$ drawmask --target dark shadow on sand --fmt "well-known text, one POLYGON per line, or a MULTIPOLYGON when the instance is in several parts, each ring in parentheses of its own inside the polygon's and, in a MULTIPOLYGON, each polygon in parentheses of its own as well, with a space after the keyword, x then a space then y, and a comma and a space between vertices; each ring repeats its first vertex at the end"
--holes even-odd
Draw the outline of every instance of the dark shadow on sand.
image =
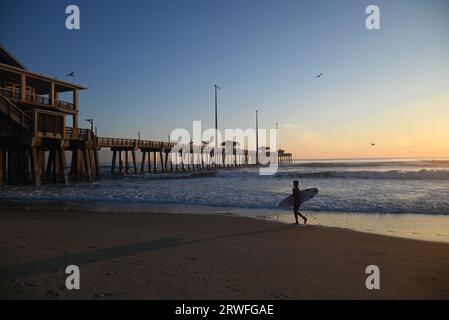
POLYGON ((21 264, 8 266, 0 267, 0 281, 5 281, 12 280, 19 277, 34 274, 52 272, 65 268, 70 265, 75 265, 79 266, 91 263, 109 260, 144 252, 148 252, 189 245, 216 240, 269 233, 287 230, 291 226, 279 226, 274 228, 258 230, 234 234, 224 235, 219 236, 187 241, 181 241, 181 239, 168 238, 166 239, 159 239, 137 243, 127 245, 75 254, 58 257, 21 264))

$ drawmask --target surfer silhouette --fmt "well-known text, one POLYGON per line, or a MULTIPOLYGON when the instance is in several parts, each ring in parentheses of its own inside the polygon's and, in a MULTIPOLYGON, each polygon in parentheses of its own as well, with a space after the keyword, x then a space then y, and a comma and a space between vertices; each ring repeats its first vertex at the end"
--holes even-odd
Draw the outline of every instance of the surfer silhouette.
POLYGON ((307 222, 307 218, 300 213, 299 210, 301 202, 300 200, 300 196, 299 181, 294 179, 293 184, 293 209, 296 222, 295 224, 299 224, 298 221, 298 215, 304 220, 304 224, 308 223, 307 222))

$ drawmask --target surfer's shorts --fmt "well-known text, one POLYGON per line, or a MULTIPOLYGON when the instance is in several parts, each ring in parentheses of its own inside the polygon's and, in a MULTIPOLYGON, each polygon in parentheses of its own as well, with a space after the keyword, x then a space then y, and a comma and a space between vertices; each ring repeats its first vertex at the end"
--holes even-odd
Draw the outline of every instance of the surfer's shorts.
POLYGON ((300 207, 300 204, 294 204, 293 209, 294 207, 294 212, 298 211, 300 207))

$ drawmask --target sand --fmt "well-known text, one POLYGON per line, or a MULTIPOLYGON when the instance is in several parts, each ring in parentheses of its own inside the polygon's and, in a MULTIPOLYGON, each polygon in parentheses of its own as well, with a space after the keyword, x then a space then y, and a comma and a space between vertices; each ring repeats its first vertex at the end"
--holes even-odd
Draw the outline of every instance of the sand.
POLYGON ((5 299, 435 299, 449 299, 449 244, 418 241, 315 226, 294 226, 242 217, 192 214, 105 213, 18 211, 0 212, 0 298, 5 299), (65 268, 71 264, 79 266, 81 274, 80 290, 67 290, 65 268), (380 290, 367 290, 365 286, 367 265, 377 265, 380 269, 380 290))

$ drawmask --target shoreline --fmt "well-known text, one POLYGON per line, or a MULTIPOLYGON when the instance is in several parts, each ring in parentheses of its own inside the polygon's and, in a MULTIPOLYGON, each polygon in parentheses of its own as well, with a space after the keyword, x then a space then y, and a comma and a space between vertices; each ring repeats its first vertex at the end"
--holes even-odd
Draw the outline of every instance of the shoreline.
MULTIPOLYGON (((74 212, 83 211, 93 213, 109 213, 116 214, 120 213, 177 214, 187 214, 218 215, 244 217, 260 220, 277 222, 288 225, 293 223, 293 215, 289 210, 273 208, 255 208, 229 207, 191 204, 167 203, 163 202, 159 203, 150 202, 113 200, 105 201, 81 200, 74 201, 70 200, 43 200, 27 201, 13 200, 8 202, 0 200, 0 211, 51 212, 74 212)), ((449 243, 449 216, 437 214, 403 213, 381 213, 347 212, 310 211, 300 210, 310 218, 308 225, 312 226, 337 229, 398 238, 441 243, 449 243)))
POLYGON ((4 299, 309 299, 449 299, 449 244, 412 240, 317 226, 297 226, 237 216, 193 214, 98 213, 74 211, 56 211, 44 213, 37 211, 2 211, 0 215, 0 295, 4 299), (65 275, 64 268, 70 264, 79 265, 81 272, 81 290, 70 291, 64 288, 65 275), (373 263, 381 269, 381 290, 366 290, 365 285, 365 268, 373 263))

